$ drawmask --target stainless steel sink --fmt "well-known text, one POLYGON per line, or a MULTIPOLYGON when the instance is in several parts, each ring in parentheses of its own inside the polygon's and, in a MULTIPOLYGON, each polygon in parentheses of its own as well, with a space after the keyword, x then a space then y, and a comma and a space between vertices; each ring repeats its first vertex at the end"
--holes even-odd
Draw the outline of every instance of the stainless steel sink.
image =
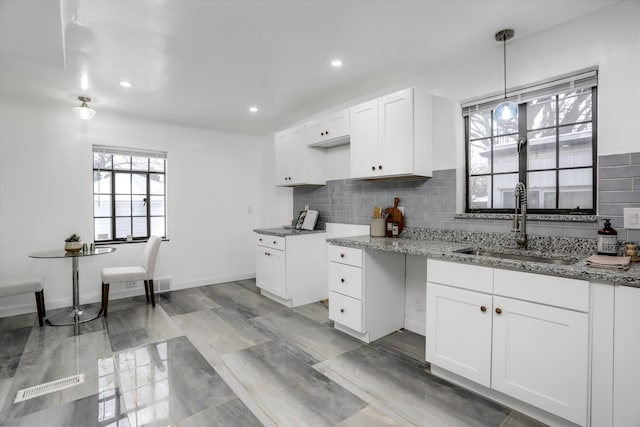
POLYGON ((516 260, 534 262, 538 262, 557 265, 570 265, 575 263, 579 260, 575 258, 552 258, 535 255, 519 254, 498 252, 472 248, 467 248, 458 250, 453 252, 459 253, 480 256, 492 257, 499 258, 516 260))

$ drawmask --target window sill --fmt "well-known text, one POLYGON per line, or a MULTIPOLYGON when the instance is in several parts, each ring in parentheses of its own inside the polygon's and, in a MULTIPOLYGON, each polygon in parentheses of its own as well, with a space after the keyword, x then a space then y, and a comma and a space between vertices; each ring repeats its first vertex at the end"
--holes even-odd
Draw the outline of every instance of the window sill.
MULTIPOLYGON (((526 218, 530 221, 553 222, 585 223, 596 223, 598 219, 598 215, 564 215, 542 214, 528 214, 526 218)), ((454 215, 456 219, 469 219, 492 220, 513 220, 513 214, 481 213, 463 213, 454 215)))
MULTIPOLYGON (((106 241, 94 242, 96 246, 107 246, 123 244, 128 244, 145 243, 149 240, 147 239, 139 239, 141 240, 126 241, 120 240, 110 241, 106 241)), ((162 242, 166 242, 171 240, 167 238, 162 238, 162 242)))

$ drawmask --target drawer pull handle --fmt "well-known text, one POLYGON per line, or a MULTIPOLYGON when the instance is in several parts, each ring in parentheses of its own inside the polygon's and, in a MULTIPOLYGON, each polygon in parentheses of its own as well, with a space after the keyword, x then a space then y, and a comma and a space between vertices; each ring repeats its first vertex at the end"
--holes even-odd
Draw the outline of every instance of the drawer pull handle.
POLYGON ((372 166, 371 170, 372 168, 372 171, 375 171, 375 166, 372 166))
POLYGON ((378 168, 380 170, 382 170, 383 166, 381 165, 379 165, 378 168))
POLYGON ((344 313, 345 309, 343 308, 341 308, 340 311, 342 313, 344 313))
POLYGON ((345 282, 345 279, 343 278, 342 277, 340 281, 342 282, 340 283, 343 283, 345 282))
POLYGON ((275 245, 278 243, 275 241, 273 241, 273 244, 275 245))
POLYGON ((264 240, 261 238, 259 238, 259 241, 261 242, 264 240))
POLYGON ((488 309, 484 306, 481 306, 480 309, 482 312, 486 312, 487 310, 488 309))
POLYGON ((345 256, 344 252, 343 254, 342 252, 340 255, 341 258, 344 258, 345 256))
POLYGON ((500 308, 496 308, 495 311, 497 314, 501 314, 502 313, 502 309, 500 308))

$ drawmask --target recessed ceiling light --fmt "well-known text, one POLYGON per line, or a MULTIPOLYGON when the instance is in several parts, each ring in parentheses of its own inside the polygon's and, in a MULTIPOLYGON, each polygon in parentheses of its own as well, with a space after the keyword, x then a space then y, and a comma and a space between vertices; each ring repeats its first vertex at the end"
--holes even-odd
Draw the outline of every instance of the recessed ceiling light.
POLYGON ((341 67, 343 64, 341 60, 337 59, 336 60, 332 60, 330 64, 334 67, 341 67))
POLYGON ((259 111, 258 107, 254 106, 252 106, 248 108, 251 113, 255 113, 259 111))
POLYGON ((130 88, 132 85, 132 83, 128 81, 123 80, 119 82, 120 86, 127 88, 130 88))

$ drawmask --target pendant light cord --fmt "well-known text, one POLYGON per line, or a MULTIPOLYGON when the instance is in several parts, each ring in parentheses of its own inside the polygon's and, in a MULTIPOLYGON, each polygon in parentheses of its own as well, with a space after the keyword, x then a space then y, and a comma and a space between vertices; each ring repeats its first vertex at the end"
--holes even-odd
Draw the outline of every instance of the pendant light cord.
POLYGON ((503 35, 503 58, 504 78, 504 99, 508 98, 507 97, 506 86, 506 35, 503 35))

